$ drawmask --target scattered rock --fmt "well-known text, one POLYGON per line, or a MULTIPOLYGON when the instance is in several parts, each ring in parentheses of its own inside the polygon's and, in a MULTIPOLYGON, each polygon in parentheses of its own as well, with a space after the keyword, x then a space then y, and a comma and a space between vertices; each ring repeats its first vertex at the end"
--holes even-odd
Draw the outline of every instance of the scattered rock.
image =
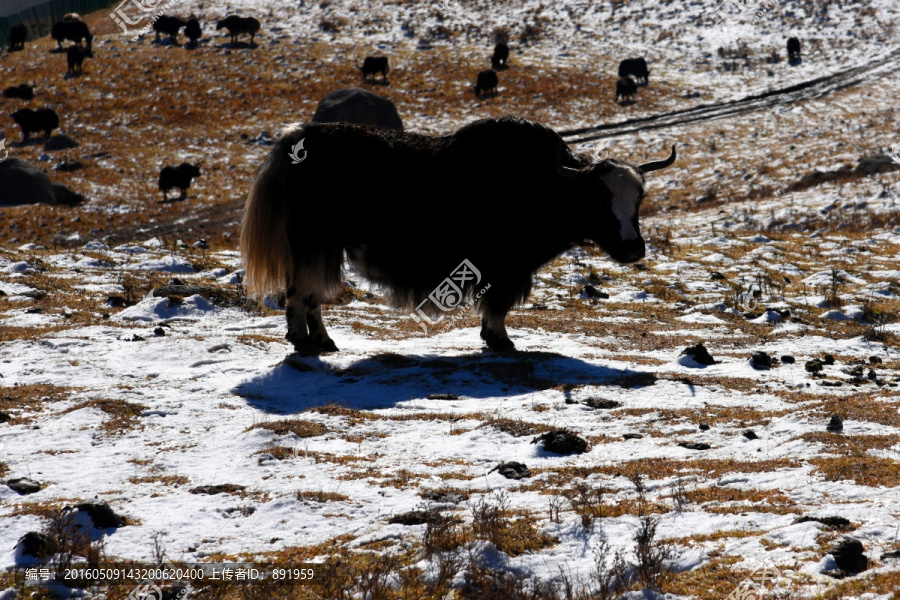
POLYGON ((882 359, 878 356, 869 356, 868 360, 870 364, 880 364, 882 363, 882 359))
POLYGON ((699 424, 699 429, 702 431, 706 431, 710 429, 710 425, 706 423, 703 423, 699 424))
POLYGON ((814 359, 815 360, 810 360, 806 362, 805 366, 805 370, 811 373, 818 373, 823 369, 822 365, 819 361, 814 359))
POLYGON ((593 285, 588 284, 584 286, 583 293, 585 297, 589 298, 593 298, 608 299, 610 294, 603 292, 596 289, 593 285))
POLYGON ((5 423, 11 420, 11 416, 7 413, 0 411, 0 423, 5 423))
POLYGON ((245 486, 234 484, 227 484, 208 485, 200 486, 190 489, 190 493, 195 494, 201 494, 214 495, 222 493, 227 493, 231 494, 245 490, 245 486))
POLYGON ((65 135, 59 134, 52 137, 45 143, 44 148, 45 151, 56 151, 75 148, 81 145, 74 139, 65 135))
POLYGON ((825 365, 830 365, 828 366, 835 364, 835 359, 833 355, 829 354, 825 354, 822 359, 822 363, 825 365))
POLYGON ((543 450, 563 455, 586 453, 588 447, 588 442, 573 432, 564 429, 544 433, 532 440, 533 445, 543 440, 543 450))
POLYGON ((873 370, 869 370, 866 376, 868 380, 873 380, 877 379, 877 375, 875 371, 873 370))
POLYGON ((881 555, 881 560, 892 559, 900 559, 900 550, 890 551, 885 553, 881 555))
POLYGON ((844 538, 829 549, 827 553, 832 555, 840 570, 846 573, 858 573, 866 570, 868 565, 868 559, 864 552, 863 544, 857 540, 852 538, 844 538))
POLYGON ((84 168, 85 165, 80 161, 76 159, 68 159, 60 162, 56 165, 55 170, 60 171, 66 172, 70 172, 84 168))
POLYGON ((439 512, 431 510, 414 510, 395 515, 387 521, 392 524, 401 524, 407 526, 421 525, 426 523, 438 521, 441 517, 439 512))
MULTIPOLYGON (((98 500, 91 500, 76 504, 74 508, 77 511, 86 513, 90 518, 93 524, 97 529, 116 528, 126 526, 127 522, 126 518, 120 515, 116 514, 107 502, 98 500)), ((70 510, 73 507, 66 507, 63 511, 70 510)))
POLYGON ((427 490, 421 494, 424 499, 432 502, 441 503, 451 503, 456 504, 467 499, 465 494, 449 490, 427 490))
POLYGON ((490 471, 488 472, 498 471, 500 475, 501 475, 508 479, 518 480, 531 477, 531 473, 527 466, 523 463, 515 462, 511 461, 502 463, 490 471))
POLYGON ((161 337, 166 335, 165 331, 162 327, 158 327, 154 329, 154 335, 158 337, 161 337))
POLYGON ((392 101, 364 89, 355 87, 335 91, 328 94, 321 100, 312 119, 315 123, 330 123, 341 122, 368 125, 374 125, 402 131, 403 125, 395 106, 392 101))
POLYGON ((219 289, 209 286, 190 285, 178 284, 168 284, 154 289, 150 294, 154 297, 161 297, 178 296, 182 298, 186 298, 193 295, 200 295, 207 298, 215 294, 219 289))
POLYGON ((595 398, 589 398, 581 403, 593 409, 612 409, 620 407, 621 403, 617 401, 607 399, 595 398))
POLYGON ((6 485, 11 489, 22 495, 28 495, 41 491, 41 484, 33 480, 26 478, 16 478, 7 480, 6 485))
POLYGON ((0 163, 0 206, 11 205, 27 205, 41 203, 75 206, 85 201, 83 196, 73 193, 63 185, 51 182, 48 176, 38 167, 22 159, 10 157, 0 163))
POLYGON ((743 436, 749 440, 754 440, 759 439, 757 434, 755 434, 755 432, 751 430, 748 430, 743 433, 743 436))
POLYGON ((434 394, 429 394, 426 398, 430 400, 457 400, 458 396, 454 394, 450 393, 438 393, 434 394))
POLYGON ((890 155, 882 153, 867 156, 860 159, 854 171, 866 175, 892 171, 900 169, 900 165, 897 164, 890 155))
POLYGON ((785 364, 793 364, 796 362, 794 357, 790 355, 785 355, 781 356, 781 362, 785 364))
POLYGON ((52 556, 57 552, 57 545, 51 537, 39 532, 32 532, 27 533, 18 540, 17 546, 20 553, 37 558, 44 558, 52 556))
POLYGON ((837 415, 833 415, 830 420, 826 428, 827 431, 838 432, 843 430, 843 422, 841 417, 837 415))
POLYGON ((809 522, 818 522, 832 529, 843 530, 853 529, 850 521, 845 518, 836 516, 824 517, 819 517, 803 516, 795 520, 794 524, 809 522))
POLYGON ((727 278, 722 274, 718 272, 712 272, 710 275, 710 280, 723 280, 727 278))
POLYGON ((640 439, 644 436, 642 434, 634 433, 627 433, 622 435, 623 439, 627 440, 634 439, 640 439))
POLYGON ((763 351, 757 351, 752 353, 750 358, 752 368, 759 370, 763 370, 770 369, 773 362, 771 357, 763 351))
POLYGON ((682 351, 681 355, 691 356, 697 363, 704 365, 712 365, 718 362, 710 355, 708 351, 702 343, 699 343, 694 346, 689 347, 682 351))
POLYGON ((697 443, 679 442, 678 445, 684 448, 692 450, 707 450, 711 448, 710 444, 704 443, 697 443))

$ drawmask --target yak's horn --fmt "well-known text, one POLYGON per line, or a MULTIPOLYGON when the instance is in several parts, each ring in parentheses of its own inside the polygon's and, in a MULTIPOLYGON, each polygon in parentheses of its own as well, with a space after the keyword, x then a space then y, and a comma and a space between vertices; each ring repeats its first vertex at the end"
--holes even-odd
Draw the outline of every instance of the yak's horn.
POLYGON ((564 143, 561 139, 557 147, 556 160, 556 164, 557 172, 561 175, 568 178, 578 178, 581 174, 581 170, 567 167, 562 164, 562 160, 564 143))
POLYGON ((641 172, 646 173, 653 171, 662 169, 670 166, 676 161, 676 154, 675 145, 673 145, 670 157, 665 160, 646 163, 637 167, 641 172))

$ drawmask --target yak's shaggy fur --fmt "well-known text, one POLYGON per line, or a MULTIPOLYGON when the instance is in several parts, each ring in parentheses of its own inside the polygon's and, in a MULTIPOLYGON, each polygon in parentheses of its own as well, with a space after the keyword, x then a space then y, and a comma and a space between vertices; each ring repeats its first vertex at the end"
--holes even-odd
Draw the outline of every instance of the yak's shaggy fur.
MULTIPOLYGON (((481 273, 481 282, 468 281, 462 291, 469 301, 488 283, 492 287, 473 305, 483 316, 482 337, 493 350, 513 349, 503 323, 510 308, 528 298, 534 273, 563 251, 591 239, 619 262, 632 262, 644 256, 644 242, 638 229, 637 212, 643 196, 644 172, 669 166, 675 157, 639 167, 611 159, 594 164, 586 157, 572 153, 555 132, 540 124, 513 117, 475 121, 451 135, 438 137, 344 124, 295 124, 283 131, 255 181, 245 207, 241 246, 247 290, 259 294, 283 288, 287 290, 288 338, 299 352, 312 353, 336 350, 322 323, 320 301, 340 288, 344 253, 361 275, 387 289, 396 305, 415 309, 466 259, 481 273), (373 197, 371 185, 388 177, 394 182, 390 195, 373 197), (291 160, 293 148, 302 149, 301 162, 291 160)), ((423 310, 441 314, 427 301, 423 310)))

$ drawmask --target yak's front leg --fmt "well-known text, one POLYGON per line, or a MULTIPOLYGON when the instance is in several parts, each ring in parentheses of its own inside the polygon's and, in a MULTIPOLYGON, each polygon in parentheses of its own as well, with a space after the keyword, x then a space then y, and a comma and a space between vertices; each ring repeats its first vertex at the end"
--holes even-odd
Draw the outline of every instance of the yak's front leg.
POLYGON ((317 352, 337 352, 338 348, 328 335, 321 314, 321 299, 314 294, 309 294, 304 299, 306 310, 306 319, 309 332, 309 336, 317 352))

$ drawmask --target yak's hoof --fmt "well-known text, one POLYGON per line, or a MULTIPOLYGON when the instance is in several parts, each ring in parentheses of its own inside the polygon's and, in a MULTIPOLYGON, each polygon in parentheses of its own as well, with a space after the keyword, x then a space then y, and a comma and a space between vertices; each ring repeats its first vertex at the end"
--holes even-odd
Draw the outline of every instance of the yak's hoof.
POLYGON ((329 338, 320 343, 318 347, 320 352, 325 353, 338 352, 339 350, 333 341, 329 338))
POLYGON ((502 352, 506 352, 515 350, 514 343, 507 337, 502 337, 487 329, 482 329, 481 336, 491 351, 502 352))
POLYGON ((288 340, 293 344, 295 353, 302 356, 315 356, 319 354, 319 350, 311 338, 292 339, 288 338, 288 340))

